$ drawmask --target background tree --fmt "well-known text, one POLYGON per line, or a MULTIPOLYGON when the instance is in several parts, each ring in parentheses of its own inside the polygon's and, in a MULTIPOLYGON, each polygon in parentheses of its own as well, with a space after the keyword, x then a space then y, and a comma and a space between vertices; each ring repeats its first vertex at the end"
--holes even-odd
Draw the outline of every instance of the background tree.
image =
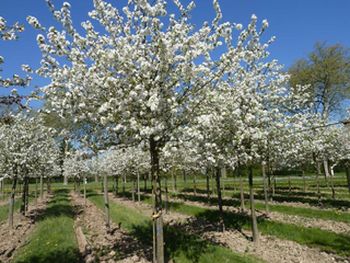
POLYGON ((339 44, 332 45, 328 46, 324 43, 316 43, 313 51, 305 58, 299 60, 294 63, 288 71, 291 75, 290 82, 291 86, 302 85, 309 85, 309 93, 313 96, 311 97, 314 101, 314 111, 320 114, 325 119, 334 118, 343 110, 342 102, 350 97, 350 54, 348 49, 339 44))

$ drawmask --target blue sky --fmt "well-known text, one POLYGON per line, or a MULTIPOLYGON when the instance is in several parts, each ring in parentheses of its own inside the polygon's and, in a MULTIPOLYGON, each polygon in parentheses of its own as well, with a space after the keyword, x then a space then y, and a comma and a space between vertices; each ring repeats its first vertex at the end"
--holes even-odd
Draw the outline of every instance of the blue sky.
MULTIPOLYGON (((325 41, 329 44, 340 43, 350 48, 350 18, 349 14, 350 6, 350 0, 224 0, 220 1, 225 20, 246 25, 249 21, 252 14, 256 14, 260 20, 267 18, 270 26, 267 32, 267 36, 276 36, 278 40, 270 47, 271 57, 277 59, 288 68, 297 58, 305 57, 311 51, 315 42, 320 41, 325 41)), ((5 58, 2 75, 6 77, 21 72, 20 64, 28 64, 34 68, 38 67, 40 60, 40 53, 36 44, 36 32, 27 25, 25 19, 27 15, 36 16, 45 27, 56 25, 48 9, 44 0, 0 0, 0 14, 10 23, 18 21, 26 25, 26 31, 20 35, 20 39, 15 42, 6 42, 0 41, 0 55, 5 58)), ((199 25, 206 20, 211 20, 214 16, 211 0, 196 0, 196 8, 192 14, 192 22, 199 25)), ((92 0, 71 0, 73 18, 77 25, 87 19, 87 12, 92 9, 92 0)), ((34 76, 31 86, 42 85, 46 82, 34 76)), ((116 6, 121 7, 127 0, 109 0, 116 6)), ((52 0, 58 8, 62 5, 63 0, 52 0)), ((181 0, 185 5, 190 0, 181 0)))

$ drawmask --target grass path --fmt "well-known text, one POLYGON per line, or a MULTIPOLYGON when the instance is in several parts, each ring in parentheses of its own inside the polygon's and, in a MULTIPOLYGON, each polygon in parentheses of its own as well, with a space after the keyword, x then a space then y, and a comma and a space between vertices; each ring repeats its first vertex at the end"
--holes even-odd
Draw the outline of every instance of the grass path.
POLYGON ((74 221, 74 212, 68 198, 68 190, 62 189, 54 192, 54 196, 47 206, 47 208, 37 223, 36 227, 33 232, 29 237, 26 245, 19 249, 15 255, 13 262, 22 263, 42 263, 51 262, 49 263, 81 262, 77 243, 73 227, 74 221))

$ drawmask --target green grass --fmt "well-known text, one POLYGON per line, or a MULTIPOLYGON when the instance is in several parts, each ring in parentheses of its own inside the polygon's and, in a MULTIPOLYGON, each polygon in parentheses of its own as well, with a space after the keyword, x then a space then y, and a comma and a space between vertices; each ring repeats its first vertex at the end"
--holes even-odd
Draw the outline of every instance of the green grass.
MULTIPOLYGON (((315 228, 309 228, 291 224, 283 223, 267 220, 260 218, 259 221, 259 229, 263 234, 275 236, 282 239, 290 240, 313 247, 317 247, 324 251, 338 254, 344 256, 350 256, 350 236, 340 234, 315 228)), ((170 210, 204 219, 213 222, 219 222, 219 214, 217 210, 209 209, 177 202, 170 202, 169 205, 170 210)), ((224 221, 226 226, 230 228, 241 229, 250 229, 251 224, 249 216, 243 214, 239 214, 231 212, 224 212, 224 221)), ((146 203, 150 201, 146 199, 146 203)))
POLYGON ((19 249, 15 255, 13 262, 22 263, 42 263, 47 262, 54 263, 77 262, 81 262, 79 251, 73 227, 74 221, 74 212, 69 202, 67 190, 57 190, 44 213, 39 219, 33 233, 29 237, 25 246, 19 249))
MULTIPOLYGON (((164 229, 166 256, 167 261, 171 259, 175 262, 187 263, 188 262, 208 263, 213 262, 243 262, 247 263, 262 262, 262 261, 253 257, 240 255, 233 252, 226 248, 214 245, 194 235, 190 235, 173 227, 165 226, 164 229)), ((111 219, 116 223, 121 223, 122 228, 126 229, 129 233, 137 238, 145 244, 151 246, 152 236, 152 227, 150 219, 136 210, 113 202, 110 202, 110 209, 111 219)), ((89 198, 94 204, 102 210, 104 206, 102 195, 90 195, 89 198)))

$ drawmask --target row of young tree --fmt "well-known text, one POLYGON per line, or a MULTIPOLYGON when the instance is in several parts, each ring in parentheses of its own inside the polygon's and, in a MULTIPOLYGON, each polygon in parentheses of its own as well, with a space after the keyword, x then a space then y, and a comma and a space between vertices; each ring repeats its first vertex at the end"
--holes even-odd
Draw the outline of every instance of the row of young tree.
MULTIPOLYGON (((67 3, 57 10, 51 1, 47 1, 54 18, 61 24, 60 28, 52 26, 47 29, 34 17, 27 17, 28 23, 41 32, 36 39, 42 54, 41 67, 35 70, 26 65, 22 67, 30 74, 35 74, 49 79, 50 83, 36 91, 32 96, 45 102, 38 113, 14 115, 1 125, 0 156, 1 177, 11 177, 15 189, 17 178, 23 178, 23 188, 28 189, 28 177, 40 178, 60 175, 66 178, 72 177, 80 193, 80 181, 84 182, 84 196, 86 197, 85 181, 87 176, 103 176, 106 211, 106 222, 109 226, 108 176, 113 177, 117 186, 119 178, 130 176, 137 179, 135 187, 140 199, 140 178, 151 179, 154 202, 153 224, 154 228, 154 262, 164 262, 162 175, 172 174, 174 191, 176 187, 176 171, 193 171, 204 174, 209 179, 209 173, 215 174, 221 228, 225 231, 220 179, 224 170, 236 171, 242 177, 242 171, 248 171, 250 202, 254 241, 258 243, 258 232, 254 204, 253 179, 253 167, 260 166, 264 180, 266 207, 271 191, 271 176, 281 167, 304 169, 308 165, 315 165, 317 188, 320 195, 319 180, 323 167, 334 193, 333 180, 335 165, 350 159, 349 131, 341 125, 328 125, 328 117, 316 111, 309 85, 290 85, 290 78, 276 60, 270 59, 268 49, 274 38, 262 42, 268 23, 265 19, 260 24, 254 14, 247 26, 224 21, 218 0, 213 1, 216 17, 198 27, 191 23, 190 12, 195 6, 194 1, 185 7, 179 0, 163 1, 130 0, 121 10, 102 0, 94 0, 94 9, 89 14, 91 20, 82 23, 83 31, 76 29, 71 18, 71 6, 67 3), (169 4, 176 8, 176 12, 170 14, 169 4)), ((4 21, 0 19, 0 30, 10 32, 4 21)), ((241 186, 242 207, 244 205, 243 190, 241 186)), ((23 196, 27 195, 29 190, 23 190, 23 196)), ((13 205, 14 194, 10 197, 13 205)))

